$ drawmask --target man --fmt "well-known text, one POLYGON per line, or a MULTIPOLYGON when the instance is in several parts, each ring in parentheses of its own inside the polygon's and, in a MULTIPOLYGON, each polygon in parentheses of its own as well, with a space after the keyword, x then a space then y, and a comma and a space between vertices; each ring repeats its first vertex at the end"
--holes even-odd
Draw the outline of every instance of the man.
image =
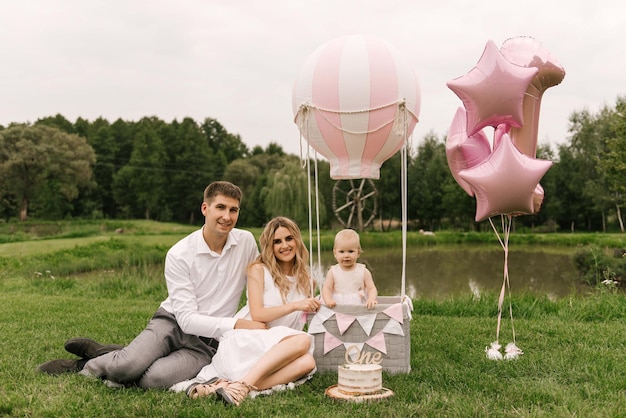
POLYGON ((144 388, 169 388, 175 383, 195 377, 202 367, 210 362, 217 346, 217 340, 225 332, 232 329, 266 329, 265 323, 249 320, 232 318, 237 309, 241 295, 246 283, 246 268, 258 255, 256 241, 250 232, 234 228, 238 218, 242 193, 239 187, 231 183, 221 181, 212 183, 205 189, 201 210, 205 218, 204 226, 181 240, 168 251, 165 262, 165 273, 168 295, 143 331, 126 347, 112 345, 104 346, 90 339, 80 338, 68 340, 65 345, 67 350, 79 356, 81 360, 55 360, 38 366, 39 371, 52 374, 74 371, 84 375, 98 377, 107 381, 113 386, 134 385, 144 388))

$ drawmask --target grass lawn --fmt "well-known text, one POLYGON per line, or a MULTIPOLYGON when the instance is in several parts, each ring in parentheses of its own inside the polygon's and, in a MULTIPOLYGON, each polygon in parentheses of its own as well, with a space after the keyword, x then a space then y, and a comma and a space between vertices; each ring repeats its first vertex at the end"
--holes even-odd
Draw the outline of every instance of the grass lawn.
MULTIPOLYGON (((151 233, 145 229, 101 239, 97 233, 43 238, 24 237, 16 241, 5 235, 0 248, 0 321, 2 332, 0 340, 0 416, 15 417, 197 417, 201 416, 318 417, 626 417, 626 295, 614 289, 594 289, 588 296, 567 298, 556 301, 530 295, 513 295, 512 305, 517 345, 525 352, 518 359, 509 361, 488 361, 484 350, 496 337, 497 295, 483 295, 480 299, 416 300, 410 327, 412 372, 394 375, 384 373, 382 385, 394 391, 394 396, 384 401, 360 404, 331 400, 324 395, 325 389, 337 382, 337 373, 317 373, 310 382, 295 389, 247 401, 238 408, 225 406, 211 399, 191 400, 183 394, 160 390, 112 389, 99 382, 76 375, 51 376, 34 373, 37 365, 51 359, 72 357, 62 349, 66 339, 79 336, 87 336, 106 343, 128 343, 145 325, 166 295, 160 263, 167 248, 182 234, 161 230, 151 233), (5 249, 19 242, 28 243, 27 250, 5 249), (47 243, 37 250, 29 250, 40 243, 47 243)), ((511 324, 505 312, 499 341, 504 345, 512 340, 511 324)))

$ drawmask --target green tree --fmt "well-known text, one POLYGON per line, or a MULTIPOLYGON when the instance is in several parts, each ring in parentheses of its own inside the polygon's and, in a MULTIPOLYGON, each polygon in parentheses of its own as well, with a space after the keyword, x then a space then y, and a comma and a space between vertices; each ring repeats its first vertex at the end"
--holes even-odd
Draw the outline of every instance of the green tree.
POLYGON ((175 221, 193 224, 200 213, 200 207, 202 200, 202 193, 205 187, 213 180, 218 180, 211 171, 211 167, 218 162, 215 155, 206 142, 199 125, 192 118, 184 118, 180 124, 176 121, 172 121, 170 136, 164 139, 164 148, 168 157, 166 174, 168 178, 166 186, 167 190, 166 200, 175 221))
POLYGON ((262 158, 266 154, 260 154, 248 159, 239 159, 234 161, 229 164, 224 173, 223 179, 238 185, 241 189, 243 193, 239 218, 238 225, 250 227, 261 226, 266 221, 265 210, 264 206, 260 203, 258 197, 263 186, 264 186, 267 175, 258 164, 252 164, 249 160, 253 159, 256 160, 262 158))
POLYGON ((425 137, 423 142, 418 148, 416 158, 413 159, 409 173, 409 216, 416 216, 419 227, 432 230, 437 228, 441 219, 446 215, 446 211, 443 200, 445 183, 450 181, 452 177, 448 167, 445 150, 445 143, 434 135, 430 134, 425 137))
POLYGON ((251 157, 238 159, 230 163, 224 172, 223 179, 237 184, 242 190, 244 194, 242 202, 242 209, 238 223, 249 227, 260 226, 264 225, 270 218, 267 214, 265 207, 265 194, 269 176, 281 168, 290 160, 297 159, 297 157, 286 155, 278 145, 274 144, 270 144, 262 153, 258 153, 251 157))
POLYGON ((584 218, 581 214, 582 206, 586 205, 581 198, 581 194, 586 178, 580 170, 581 164, 570 147, 567 145, 563 144, 558 146, 558 157, 554 164, 544 178, 548 178, 550 186, 553 187, 556 193, 552 194, 544 193, 544 210, 548 210, 555 220, 560 230, 569 230, 574 232, 577 224, 584 223, 584 218))
POLYGON ((580 183, 578 202, 569 202, 577 207, 581 221, 587 230, 606 230, 606 221, 608 212, 615 207, 616 196, 612 194, 611 184, 612 180, 608 176, 607 166, 603 164, 609 152, 609 142, 616 137, 614 126, 615 112, 605 105, 598 113, 593 114, 586 110, 574 113, 570 117, 570 130, 572 134, 569 147, 577 167, 569 175, 572 179, 580 183))
POLYGON ((475 197, 468 195, 462 187, 456 183, 453 176, 450 173, 450 177, 445 180, 441 187, 443 192, 442 199, 442 206, 444 210, 442 214, 442 222, 447 221, 450 227, 457 228, 475 230, 477 225, 475 221, 476 206, 475 197))
MULTIPOLYGON (((266 213, 269 217, 281 216, 285 216, 290 218, 303 227, 303 229, 308 228, 309 222, 309 216, 316 217, 314 199, 314 191, 311 187, 311 200, 309 200, 309 185, 307 172, 296 159, 291 159, 286 161, 283 167, 269 175, 264 201, 266 213), (309 201, 312 205, 309 211, 309 201)), ((320 203, 320 223, 324 223, 326 215, 323 199, 320 203)))
POLYGON ((4 196, 12 196, 19 206, 19 219, 23 221, 28 218, 30 203, 37 203, 44 207, 43 202, 37 200, 47 196, 61 196, 68 202, 73 201, 79 194, 80 189, 95 187, 92 178, 92 168, 95 162, 95 153, 84 138, 72 134, 68 134, 56 128, 40 125, 31 126, 25 125, 15 125, 0 132, 0 177, 4 183, 2 188, 4 196))
MULTIPOLYGON (((401 152, 398 152, 383 163, 380 170, 380 178, 374 182, 378 193, 378 215, 379 221, 383 230, 389 229, 395 220, 401 220, 402 215, 401 182, 401 172, 402 163, 401 152)), ((413 193, 410 190, 408 194, 413 193)))
POLYGON ((85 127, 88 141, 95 151, 97 156, 96 164, 94 168, 94 174, 97 185, 97 188, 89 198, 93 199, 95 208, 102 216, 114 216, 116 209, 116 205, 112 190, 113 182, 114 177, 117 171, 116 164, 116 156, 119 151, 119 144, 115 139, 114 134, 108 121, 102 118, 98 118, 91 124, 87 123, 85 127))
MULTIPOLYGON (((303 167, 311 177, 311 188, 314 194, 315 192, 316 182, 319 196, 320 216, 320 228, 331 228, 331 221, 334 221, 332 202, 332 196, 335 180, 330 178, 330 165, 328 161, 324 160, 320 160, 316 161, 311 159, 307 161, 308 166, 303 167), (321 216, 323 212, 327 216, 321 216)), ((315 230, 316 226, 315 219, 314 218, 312 226, 315 230)), ((314 195, 312 199, 316 199, 314 195)))
POLYGON ((138 124, 135 135, 133 149, 128 164, 118 171, 114 177, 113 188, 114 197, 126 216, 160 220, 167 219, 172 215, 166 212, 165 197, 165 186, 168 180, 165 168, 166 156, 160 132, 165 126, 164 122, 156 118, 143 118, 138 124))
POLYGON ((221 164, 214 167, 215 172, 211 174, 216 178, 221 177, 227 165, 231 162, 248 156, 248 148, 242 141, 240 136, 231 134, 215 119, 207 118, 199 125, 206 139, 208 146, 212 149, 214 154, 218 157, 217 161, 221 164))
POLYGON ((606 128, 606 152, 597 158, 598 169, 602 177, 605 181, 607 198, 606 199, 615 209, 617 221, 621 232, 624 232, 624 221, 622 216, 621 209, 626 202, 626 98, 618 98, 616 105, 615 110, 609 112, 609 116, 604 120, 606 128))
POLYGON ((76 131, 73 124, 63 116, 60 114, 58 114, 53 117, 47 117, 38 119, 35 123, 35 125, 42 125, 51 127, 56 128, 62 131, 70 134, 75 133, 83 137, 87 136, 76 131))

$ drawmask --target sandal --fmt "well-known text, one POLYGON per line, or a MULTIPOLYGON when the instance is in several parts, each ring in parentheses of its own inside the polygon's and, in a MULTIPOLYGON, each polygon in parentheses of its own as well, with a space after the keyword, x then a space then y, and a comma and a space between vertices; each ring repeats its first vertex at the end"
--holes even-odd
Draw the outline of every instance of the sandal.
POLYGON ((259 390, 254 386, 250 385, 244 382, 230 382, 222 387, 221 387, 216 390, 216 395, 226 404, 232 404, 238 406, 248 395, 252 390, 259 390))
POLYGON ((192 399, 214 396, 217 389, 226 386, 231 382, 228 380, 216 377, 204 383, 195 383, 190 386, 186 389, 186 395, 192 399))

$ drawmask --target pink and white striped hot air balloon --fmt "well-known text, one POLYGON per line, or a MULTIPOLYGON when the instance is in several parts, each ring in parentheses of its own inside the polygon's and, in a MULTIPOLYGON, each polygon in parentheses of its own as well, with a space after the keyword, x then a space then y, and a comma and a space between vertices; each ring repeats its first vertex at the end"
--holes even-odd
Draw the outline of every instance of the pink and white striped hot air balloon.
POLYGON ((380 39, 363 35, 351 35, 335 39, 321 46, 308 57, 300 71, 293 90, 293 108, 295 119, 301 134, 313 149, 329 160, 331 179, 371 178, 378 179, 381 164, 398 151, 412 133, 418 120, 421 98, 418 80, 415 71, 395 48, 380 39))

